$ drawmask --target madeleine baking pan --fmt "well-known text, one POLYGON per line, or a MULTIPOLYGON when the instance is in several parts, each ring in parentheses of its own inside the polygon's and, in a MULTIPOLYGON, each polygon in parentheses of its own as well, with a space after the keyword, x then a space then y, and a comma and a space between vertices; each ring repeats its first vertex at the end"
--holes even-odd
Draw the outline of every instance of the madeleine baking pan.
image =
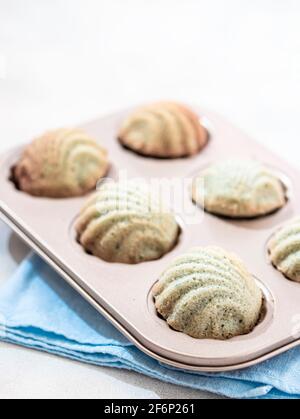
POLYGON ((77 242, 74 225, 77 216, 87 198, 49 199, 32 197, 16 189, 10 178, 11 169, 19 158, 22 148, 11 150, 1 158, 0 175, 0 209, 3 220, 40 255, 72 286, 129 339, 144 352, 163 363, 187 370, 212 372, 241 369, 261 362, 300 344, 300 336, 297 332, 300 310, 300 285, 287 280, 270 263, 267 252, 267 243, 272 234, 284 223, 300 212, 300 188, 298 184, 300 174, 287 164, 214 113, 199 109, 195 109, 207 124, 210 134, 210 141, 204 150, 195 157, 175 160, 162 160, 142 157, 122 148, 116 138, 120 124, 130 111, 126 111, 82 125, 83 129, 96 138, 108 149, 112 166, 109 176, 117 179, 121 170, 129 178, 191 179, 193 175, 206 166, 220 159, 236 157, 259 160, 280 174, 287 187, 288 201, 285 207, 274 214, 254 220, 232 220, 219 218, 204 212, 193 204, 187 191, 184 204, 176 205, 176 213, 182 228, 180 239, 176 247, 160 260, 136 265, 111 264, 87 254, 77 242), (248 335, 237 337, 227 341, 197 340, 169 328, 166 322, 157 316, 151 291, 159 276, 174 258, 191 247, 215 245, 237 254, 243 260, 261 288, 265 297, 265 313, 259 325, 248 335), (193 214, 193 219, 199 217, 199 222, 190 222, 186 214, 193 214))

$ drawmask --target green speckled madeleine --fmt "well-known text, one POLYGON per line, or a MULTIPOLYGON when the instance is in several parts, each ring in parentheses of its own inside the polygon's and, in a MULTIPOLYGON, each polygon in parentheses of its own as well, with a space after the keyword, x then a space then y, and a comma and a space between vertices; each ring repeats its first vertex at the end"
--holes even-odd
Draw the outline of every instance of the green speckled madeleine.
POLYGON ((118 136, 121 143, 128 148, 138 153, 146 156, 166 158, 174 158, 191 156, 200 152, 207 143, 208 139, 208 132, 201 123, 199 118, 196 113, 185 105, 173 102, 161 102, 138 109, 123 122, 118 136))
POLYGON ((247 270, 241 261, 235 256, 215 247, 193 248, 187 253, 177 258, 161 276, 153 291, 157 311, 167 322, 172 328, 197 339, 214 339, 223 340, 251 332, 258 323, 262 309, 263 301, 263 295, 252 276, 247 270))
POLYGON ((94 255, 108 262, 114 262, 132 264, 158 259, 171 250, 176 244, 180 230, 174 216, 167 211, 161 208, 160 203, 153 198, 147 188, 143 188, 134 182, 127 183, 106 183, 100 189, 88 202, 81 212, 76 225, 79 241, 85 249, 94 255))
POLYGON ((109 168, 108 156, 106 150, 99 145, 96 141, 83 131, 78 129, 60 129, 55 131, 51 131, 33 141, 30 145, 26 147, 19 161, 16 165, 13 172, 13 177, 15 182, 21 190, 33 196, 55 198, 63 198, 80 196, 85 194, 95 188, 98 181, 105 176, 109 168))
POLYGON ((198 175, 194 181, 192 197, 194 201, 208 212, 218 215, 236 218, 249 218, 261 216, 269 214, 283 207, 286 202, 286 190, 281 180, 274 175, 270 170, 259 163, 254 161, 232 160, 228 160, 211 166, 198 175))
POLYGON ((271 239, 268 246, 271 261, 275 267, 289 279, 296 282, 300 282, 300 216, 287 224, 276 233, 271 239))

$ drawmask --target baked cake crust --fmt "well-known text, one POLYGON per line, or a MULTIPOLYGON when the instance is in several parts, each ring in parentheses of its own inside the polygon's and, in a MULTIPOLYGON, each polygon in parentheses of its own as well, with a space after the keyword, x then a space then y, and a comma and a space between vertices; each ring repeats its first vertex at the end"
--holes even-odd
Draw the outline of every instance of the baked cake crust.
POLYGON ((291 280, 300 283, 300 216, 299 218, 294 219, 277 231, 268 243, 268 248, 271 261, 278 271, 282 273, 286 277, 291 280))
POLYGON ((215 247, 193 248, 187 253, 177 258, 166 270, 161 276, 153 291, 157 311, 167 322, 169 326, 192 337, 200 339, 214 339, 223 340, 250 333, 257 324, 262 311, 263 299, 262 292, 251 275, 237 256, 215 247))
POLYGON ((96 143, 97 142, 84 132, 78 129, 60 129, 58 130, 49 132, 33 141, 24 151, 19 161, 13 169, 13 178, 19 189, 29 194, 34 196, 54 198, 61 198, 81 196, 95 188, 98 180, 105 176, 109 168, 109 164, 106 150, 96 143))
POLYGON ((184 105, 173 102, 161 102, 142 108, 140 108, 126 119, 121 128, 119 134, 119 141, 126 147, 144 156, 163 158, 173 158, 186 157, 194 155, 201 151, 208 141, 208 133, 201 123, 197 115, 190 109, 184 105))
POLYGON ((270 214, 280 209, 285 205, 287 200, 286 193, 286 189, 281 180, 267 168, 263 165, 255 161, 229 160, 211 166, 200 173, 194 180, 192 194, 193 201, 208 212, 218 215, 234 218, 253 218, 270 214))
POLYGON ((113 262, 129 264, 135 264, 160 258, 171 250, 176 245, 180 231, 179 227, 174 216, 162 208, 159 202, 153 199, 149 191, 133 182, 121 183, 113 183, 109 182, 101 186, 99 191, 90 199, 82 210, 76 224, 76 229, 79 241, 88 252, 108 262, 113 262))

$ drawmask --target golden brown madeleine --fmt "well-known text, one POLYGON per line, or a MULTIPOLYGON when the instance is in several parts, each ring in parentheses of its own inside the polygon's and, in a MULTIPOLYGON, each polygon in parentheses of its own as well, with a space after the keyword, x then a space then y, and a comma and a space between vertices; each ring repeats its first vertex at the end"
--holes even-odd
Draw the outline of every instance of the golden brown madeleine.
POLYGON ((103 184, 100 189, 87 203, 77 220, 76 229, 79 241, 86 250, 96 256, 108 262, 114 262, 132 264, 158 259, 171 250, 176 244, 180 230, 174 216, 167 211, 161 208, 160 203, 155 200, 147 189, 132 181, 125 183, 111 183, 103 184))
POLYGON ((292 220, 276 232, 269 242, 268 247, 270 258, 273 264, 277 269, 280 272, 286 277, 291 280, 300 283, 300 217, 292 220))
POLYGON ((95 188, 98 180, 105 176, 109 169, 109 165, 107 153, 105 149, 98 145, 96 141, 84 132, 78 129, 62 129, 49 132, 33 141, 25 150, 19 161, 16 165, 13 171, 13 177, 20 190, 32 195, 41 197, 60 198, 81 196, 95 188))
POLYGON ((208 141, 208 132, 200 122, 199 117, 190 109, 184 105, 171 102, 161 102, 136 110, 123 124, 119 133, 119 141, 126 147, 140 154, 151 157, 170 158, 188 157, 196 154, 201 151, 208 141))
POLYGON ((287 200, 286 189, 281 180, 269 169, 260 163, 255 161, 233 160, 227 160, 213 165, 202 171, 194 180, 192 196, 194 202, 203 208, 208 212, 219 215, 235 218, 251 218, 269 214, 285 206, 287 200))
POLYGON ((187 253, 177 258, 166 270, 161 276, 153 291, 157 311, 167 322, 172 328, 197 339, 214 339, 223 340, 250 333, 259 321, 263 305, 263 294, 251 275, 240 260, 236 256, 214 247, 193 248, 187 253))

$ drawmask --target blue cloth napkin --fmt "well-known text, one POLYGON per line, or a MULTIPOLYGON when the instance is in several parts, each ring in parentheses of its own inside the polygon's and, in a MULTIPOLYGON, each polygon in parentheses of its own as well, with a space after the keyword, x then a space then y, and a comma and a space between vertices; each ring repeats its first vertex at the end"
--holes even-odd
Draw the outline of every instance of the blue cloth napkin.
POLYGON ((300 347, 261 365, 237 372, 216 374, 202 374, 186 372, 164 366, 141 352, 128 341, 36 255, 32 255, 22 263, 15 275, 0 290, 0 340, 48 352, 79 361, 96 365, 127 369, 170 383, 208 391, 234 398, 300 398, 300 347))

